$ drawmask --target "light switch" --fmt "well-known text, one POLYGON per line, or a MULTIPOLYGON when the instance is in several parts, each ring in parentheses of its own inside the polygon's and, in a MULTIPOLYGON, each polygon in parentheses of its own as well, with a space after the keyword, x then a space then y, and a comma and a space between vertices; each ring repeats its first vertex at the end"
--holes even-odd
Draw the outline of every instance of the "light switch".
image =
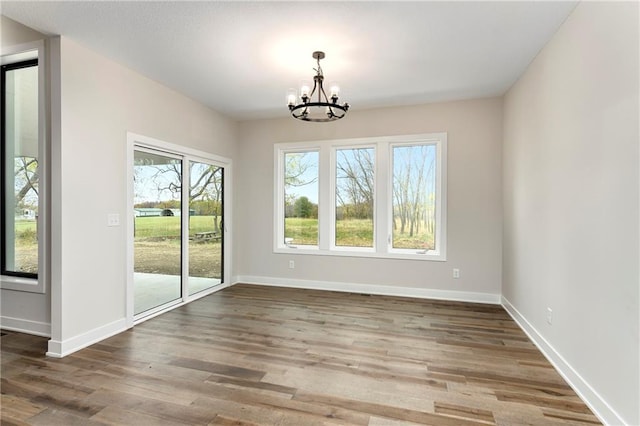
POLYGON ((112 227, 118 226, 120 225, 120 221, 119 214, 108 214, 107 222, 107 226, 112 227))

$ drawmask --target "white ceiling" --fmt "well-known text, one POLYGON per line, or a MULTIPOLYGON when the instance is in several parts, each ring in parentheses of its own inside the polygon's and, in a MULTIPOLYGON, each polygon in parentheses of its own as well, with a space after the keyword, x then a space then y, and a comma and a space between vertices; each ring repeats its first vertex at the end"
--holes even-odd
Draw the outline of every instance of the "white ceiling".
POLYGON ((574 8, 577 1, 463 2, 273 2, 217 1, 185 2, 123 2, 97 1, 69 2, 21 2, 2 1, 2 14, 46 34, 61 34, 238 120, 287 116, 286 93, 289 88, 297 88, 302 80, 312 80, 315 63, 310 54, 316 50, 325 50, 326 58, 321 62, 327 82, 338 81, 342 89, 341 100, 349 102, 353 110, 394 105, 403 105, 501 95, 513 84, 574 8))

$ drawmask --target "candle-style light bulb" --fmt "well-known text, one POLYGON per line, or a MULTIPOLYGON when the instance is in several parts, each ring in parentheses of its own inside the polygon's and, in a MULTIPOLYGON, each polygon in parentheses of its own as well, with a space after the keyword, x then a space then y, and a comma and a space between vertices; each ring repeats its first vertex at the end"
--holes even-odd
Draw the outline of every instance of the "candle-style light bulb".
POLYGON ((307 82, 303 82, 301 85, 300 93, 300 97, 302 98, 309 97, 310 89, 310 84, 307 82))
POLYGON ((289 106, 291 106, 295 105, 297 99, 297 95, 295 89, 289 89, 287 92, 287 102, 289 106))
POLYGON ((330 89, 330 94, 331 98, 338 98, 340 93, 340 88, 338 84, 334 82, 334 83, 331 84, 330 89))

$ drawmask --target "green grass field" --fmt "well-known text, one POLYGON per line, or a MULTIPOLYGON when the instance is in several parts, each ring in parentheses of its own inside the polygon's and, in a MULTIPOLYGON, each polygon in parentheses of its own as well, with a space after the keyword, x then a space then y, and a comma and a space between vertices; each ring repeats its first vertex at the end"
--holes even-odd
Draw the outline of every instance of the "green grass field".
POLYGON ((285 218, 285 238, 293 238, 293 243, 299 245, 318 245, 318 219, 292 218, 285 218))
MULTIPOLYGON (((176 216, 167 216, 165 217, 136 217, 135 222, 135 236, 140 238, 153 237, 180 237, 180 217, 176 216)), ((32 242, 36 244, 36 222, 33 220, 16 220, 15 225, 16 235, 18 240, 24 240, 24 243, 32 242)), ((190 235, 200 232, 214 231, 214 220, 212 216, 192 216, 190 219, 190 235)))
POLYGON ((38 255, 37 232, 37 225, 35 220, 15 220, 15 257, 13 266, 15 270, 21 272, 34 273, 38 273, 38 255))
MULTIPOLYGON (((180 236, 180 217, 174 216, 168 216, 164 217, 135 217, 135 238, 152 238, 156 237, 171 238, 176 238, 180 236)), ((16 238, 25 244, 37 242, 36 235, 36 221, 16 220, 16 238)), ((214 220, 212 216, 191 216, 190 223, 189 235, 192 236, 196 233, 201 232, 214 231, 214 220)))
MULTIPOLYGON (((151 238, 155 237, 172 238, 178 238, 180 235, 180 229, 181 217, 177 216, 161 216, 157 217, 135 217, 135 238, 151 238)), ((214 221, 213 216, 190 216, 189 235, 192 236, 196 233, 214 231, 214 221)))
MULTIPOLYGON (((180 216, 162 216, 160 217, 136 217, 135 222, 135 238, 160 238, 177 239, 180 235, 180 216)), ((338 220, 336 232, 338 246, 363 247, 371 247, 373 240, 373 225, 372 220, 358 219, 338 220)), ((307 245, 317 245, 318 219, 287 218, 285 222, 285 237, 294 239, 294 244, 307 245)), ((394 236, 394 248, 431 248, 433 244, 433 235, 423 232, 411 237, 407 233, 403 234, 396 232, 394 236)), ((16 229, 18 238, 23 245, 36 244, 36 226, 35 221, 16 221, 16 229)), ((190 224, 189 235, 193 237, 194 233, 214 231, 214 220, 212 216, 190 216, 190 224)))
POLYGON ((353 247, 373 247, 374 243, 373 238, 373 220, 363 219, 348 219, 336 221, 336 246, 353 247))
MULTIPOLYGON (((373 247, 373 224, 372 220, 351 219, 338 221, 336 225, 336 238, 338 246, 359 247, 373 247)), ((285 238, 293 238, 293 243, 297 245, 317 245, 318 231, 318 219, 292 218, 287 218, 285 221, 285 238)))
POLYGON ((36 220, 15 220, 15 230, 17 238, 27 241, 32 240, 34 244, 36 241, 37 235, 36 220))
MULTIPOLYGON (((348 219, 342 220, 336 222, 336 245, 347 247, 373 247, 373 221, 364 219, 348 219)), ((285 238, 293 238, 293 243, 297 245, 317 245, 318 225, 318 219, 285 218, 285 238)), ((401 234, 397 230, 394 234, 394 248, 423 249, 432 249, 434 244, 434 238, 433 234, 422 232, 409 236, 408 232, 401 234)))
MULTIPOLYGON (((135 271, 140 272, 165 273, 178 273, 180 265, 180 217, 174 216, 164 217, 136 217, 135 222, 135 271)), ((221 246, 218 239, 204 243, 192 240, 190 244, 191 264, 191 275, 197 276, 218 277, 220 273, 221 246)), ((16 262, 25 271, 37 271, 37 252, 36 221, 21 220, 16 222, 16 262)), ((347 247, 373 247, 373 220, 350 219, 338 221, 336 231, 337 245, 347 247)), ((285 237, 293 239, 293 243, 299 245, 318 245, 318 219, 287 218, 285 224, 285 237)), ((433 234, 421 233, 411 237, 407 234, 394 233, 394 247, 416 249, 433 248, 433 234)), ((191 216, 189 234, 192 238, 197 232, 209 232, 214 230, 214 221, 212 216, 191 216)))

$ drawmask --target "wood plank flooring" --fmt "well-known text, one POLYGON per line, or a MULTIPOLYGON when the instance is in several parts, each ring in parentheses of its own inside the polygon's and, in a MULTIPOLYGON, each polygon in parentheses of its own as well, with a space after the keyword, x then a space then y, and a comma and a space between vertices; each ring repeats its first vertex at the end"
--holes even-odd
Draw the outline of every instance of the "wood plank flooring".
POLYGON ((7 331, 1 338, 1 419, 3 425, 93 425, 112 424, 135 425, 412 425, 586 425, 601 424, 534 346, 502 308, 498 306, 243 285, 237 285, 140 324, 134 328, 62 359, 45 358, 47 339, 7 331))

